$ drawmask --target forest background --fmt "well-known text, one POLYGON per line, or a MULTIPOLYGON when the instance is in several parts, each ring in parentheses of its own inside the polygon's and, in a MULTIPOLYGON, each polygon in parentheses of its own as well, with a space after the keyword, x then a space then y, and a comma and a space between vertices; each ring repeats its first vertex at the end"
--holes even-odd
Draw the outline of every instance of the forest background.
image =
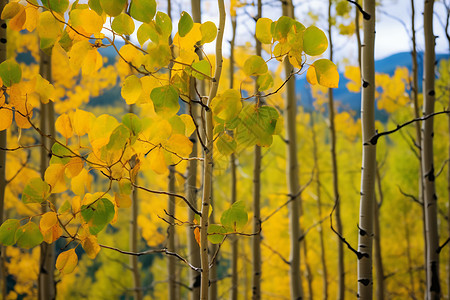
POLYGON ((188 1, 110 0, 80 1, 48 0, 42 1, 2 1, 0 76, 3 84, 0 112, 0 167, 0 188, 2 225, 0 229, 2 299, 297 299, 372 298, 372 293, 379 299, 450 299, 450 206, 450 119, 448 113, 450 94, 449 31, 450 1, 436 1, 433 22, 437 53, 434 59, 435 105, 434 130, 434 172, 424 174, 420 116, 426 116, 422 84, 427 54, 424 35, 426 28, 422 20, 423 5, 417 1, 380 2, 376 8, 376 27, 390 23, 396 36, 406 37, 408 51, 379 59, 374 67, 373 114, 377 149, 373 179, 373 229, 365 228, 360 218, 364 200, 361 179, 363 136, 361 128, 361 88, 367 81, 361 79, 361 53, 366 23, 370 5, 361 1, 278 2, 234 1, 224 3, 188 1), (424 190, 432 173, 437 197, 435 222, 441 239, 430 238, 424 207, 429 207, 424 190), (359 239, 366 234, 373 240, 373 263, 375 276, 361 277, 366 261, 359 239), (427 252, 429 239, 437 242, 439 292, 427 252), (400 6, 408 11, 407 18, 390 8, 400 6))

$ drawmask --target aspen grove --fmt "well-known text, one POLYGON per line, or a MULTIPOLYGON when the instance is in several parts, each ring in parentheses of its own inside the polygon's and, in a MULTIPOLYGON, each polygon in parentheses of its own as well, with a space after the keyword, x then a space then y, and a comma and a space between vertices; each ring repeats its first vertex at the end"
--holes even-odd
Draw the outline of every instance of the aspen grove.
POLYGON ((411 70, 399 66, 393 74, 375 73, 375 35, 377 24, 375 1, 326 0, 327 13, 311 11, 307 16, 297 16, 293 0, 267 2, 235 0, 202 1, 144 0, 0 0, 0 245, 0 273, 1 299, 212 299, 450 299, 450 115, 450 61, 436 58, 433 28, 434 6, 446 7, 445 20, 441 20, 450 49, 450 1, 424 0, 423 30, 415 30, 415 1, 411 1, 412 19, 403 25, 411 32, 411 70), (354 51, 356 65, 336 61, 336 34, 357 41, 354 51), (361 93, 361 113, 347 108, 334 97, 343 73, 348 94, 361 93), (419 88, 419 63, 417 47, 423 47, 423 88, 419 88), (308 95, 299 91, 298 78, 306 78, 308 95), (302 98, 312 96, 313 108, 304 107, 302 98), (417 46, 416 35, 423 34, 425 44, 417 46))

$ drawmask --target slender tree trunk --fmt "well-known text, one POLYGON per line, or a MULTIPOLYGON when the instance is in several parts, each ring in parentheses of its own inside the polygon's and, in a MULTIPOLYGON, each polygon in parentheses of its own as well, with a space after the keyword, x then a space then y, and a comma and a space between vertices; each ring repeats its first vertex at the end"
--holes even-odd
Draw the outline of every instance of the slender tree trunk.
MULTIPOLYGON (((231 266, 232 270, 231 279, 231 287, 230 300, 238 300, 239 284, 238 282, 239 278, 238 262, 239 254, 239 240, 237 235, 233 235, 231 238, 231 266)), ((236 29, 237 25, 236 16, 231 16, 232 32, 232 38, 230 42, 230 62, 229 71, 230 89, 234 89, 234 51, 235 45, 236 29)), ((237 183, 236 156, 234 152, 230 156, 231 187, 231 205, 237 201, 237 183)))
POLYGON ((375 135, 374 101, 375 89, 374 51, 375 29, 375 2, 370 0, 363 0, 363 10, 368 13, 370 17, 368 20, 364 19, 363 23, 364 39, 362 51, 362 96, 361 111, 362 133, 363 149, 361 179, 360 215, 359 220, 359 240, 358 251, 360 255, 358 258, 358 294, 360 299, 372 299, 373 294, 372 259, 372 248, 374 209, 374 196, 376 161, 376 145, 370 143, 370 138, 375 135))
MULTIPOLYGON (((216 300, 218 296, 218 285, 217 270, 217 266, 219 259, 219 254, 217 254, 217 255, 214 262, 210 263, 210 276, 209 299, 212 300, 216 300)), ((211 244, 210 249, 210 260, 211 262, 215 254, 219 247, 215 244, 211 244)), ((215 210, 213 209, 210 216, 210 223, 215 224, 215 210)), ((212 185, 211 196, 211 206, 215 208, 214 199, 214 189, 212 185)))
MULTIPOLYGON (((360 25, 360 13, 357 7, 355 5, 355 32, 357 41, 358 49, 358 62, 360 69, 361 67, 361 59, 362 55, 361 50, 362 52, 361 44, 360 25)), ((360 2, 358 1, 360 0, 355 0, 356 3, 360 2)))
MULTIPOLYGON (((198 170, 198 161, 194 159, 189 161, 186 184, 186 193, 188 201, 192 204, 193 207, 197 208, 197 204, 198 190, 197 186, 198 170)), ((195 266, 201 266, 200 255, 200 248, 195 239, 193 227, 188 227, 188 257, 190 262, 195 266)), ((200 281, 201 275, 197 272, 189 268, 189 280, 191 289, 190 296, 190 300, 196 300, 200 298, 200 281)), ((191 0, 191 6, 193 21, 197 23, 201 23, 201 6, 200 0, 191 0)), ((190 140, 193 144, 193 149, 190 155, 191 159, 199 155, 198 147, 199 147, 197 132, 195 132, 191 135, 190 140)), ((192 105, 190 113, 193 119, 200 125, 200 116, 199 107, 196 105, 192 105)), ((191 99, 195 99, 197 97, 194 85, 195 85, 195 78, 191 77, 190 94, 191 99)), ((188 215, 189 221, 194 221, 194 212, 188 207, 188 215)), ((196 52, 200 59, 202 55, 200 49, 197 49, 196 52)))
MULTIPOLYGON (((427 259, 426 263, 427 271, 427 289, 426 293, 429 300, 439 299, 441 293, 439 275, 439 255, 437 251, 439 246, 439 242, 437 220, 437 197, 435 193, 435 179, 433 159, 433 128, 434 122, 433 118, 430 118, 423 122, 422 134, 422 167, 424 174, 424 201, 427 239, 427 259)), ((435 60, 435 37, 433 33, 433 10, 434 0, 426 0, 424 8, 424 24, 425 46, 424 69, 423 91, 424 101, 423 114, 428 115, 434 112, 435 94, 434 72, 435 60)))
MULTIPOLYGON (((299 210, 300 194, 299 170, 297 156, 296 127, 297 103, 296 104, 295 81, 292 77, 286 84, 287 94, 285 100, 285 125, 287 144, 287 154, 286 158, 287 164, 287 178, 289 194, 291 200, 288 205, 289 215, 290 249, 290 287, 291 299, 303 299, 303 292, 300 268, 300 245, 299 238, 301 235, 299 220, 300 216, 299 210)), ((294 18, 294 11, 292 1, 288 0, 282 2, 283 15, 294 18)), ((289 77, 293 68, 288 59, 284 59, 285 77, 289 77)))
MULTIPOLYGON (((179 294, 177 293, 176 258, 173 256, 169 256, 167 265, 168 279, 169 286, 168 289, 168 300, 175 300, 179 298, 179 294)), ((175 216, 175 196, 169 196, 168 203, 168 211, 169 219, 170 223, 167 230, 168 240, 167 249, 171 252, 175 252, 175 226, 174 224, 175 220, 171 216, 175 216)), ((169 184, 168 188, 170 193, 175 194, 175 166, 171 165, 169 168, 169 184)))
POLYGON ((384 273, 381 250, 381 242, 380 221, 379 217, 380 213, 380 209, 383 202, 383 193, 381 183, 381 177, 379 172, 379 168, 377 165, 376 174, 377 187, 378 193, 379 203, 377 203, 375 196, 374 213, 374 262, 376 273, 376 300, 385 300, 385 290, 384 273))
MULTIPOLYGON (((338 167, 336 151, 336 133, 334 116, 335 116, 333 89, 329 87, 328 92, 328 96, 329 124, 331 137, 330 144, 333 178, 333 188, 335 207, 336 230, 341 236, 343 233, 343 227, 341 218, 338 174, 338 167)), ((339 240, 338 241, 338 292, 337 299, 343 300, 345 297, 345 276, 343 243, 339 240)), ((332 0, 329 0, 328 11, 328 17, 329 55, 329 59, 333 61, 333 49, 332 28, 333 26, 331 9, 332 7, 332 0)))
MULTIPOLYGON (((213 175, 212 171, 213 163, 213 122, 211 109, 207 109, 204 113, 206 137, 206 146, 204 160, 204 174, 202 202, 200 225, 201 263, 202 270, 201 279, 201 300, 208 300, 209 273, 208 244, 207 234, 209 205, 211 201, 212 183, 213 175)), ((222 0, 218 0, 219 16, 219 21, 218 32, 216 40, 216 68, 209 96, 206 104, 209 108, 211 102, 216 96, 222 69, 223 60, 222 53, 222 45, 225 26, 225 17, 226 17, 224 1, 222 0)))
MULTIPOLYGON (((320 169, 318 155, 318 151, 317 138, 315 128, 314 114, 312 114, 311 119, 311 123, 313 142, 313 148, 314 166, 315 172, 316 190, 318 213, 319 219, 323 218, 322 217, 322 207, 321 190, 320 173, 320 169)), ((321 222, 318 228, 319 233, 320 245, 320 253, 322 269, 322 277, 323 281, 322 298, 324 300, 328 300, 328 273, 326 261, 326 250, 324 244, 324 240, 323 227, 321 222)))
MULTIPOLYGON (((261 224, 260 212, 261 184, 260 175, 261 177, 261 161, 262 163, 261 147, 255 144, 254 151, 253 187, 253 204, 252 209, 254 214, 253 217, 253 232, 258 232, 260 228, 261 224)), ((261 257, 261 234, 257 234, 252 237, 252 277, 252 299, 257 300, 261 299, 261 278, 262 274, 261 257)), ((255 19, 257 22, 262 14, 262 4, 261 0, 258 0, 257 5, 257 15, 255 19)), ((256 51, 256 55, 261 56, 262 48, 261 44, 255 35, 256 51)), ((258 86, 255 82, 256 98, 257 104, 259 107, 259 97, 258 86)))
POLYGON ((411 251, 411 235, 409 226, 407 222, 407 214, 405 210, 403 210, 404 222, 405 233, 406 245, 406 252, 407 256, 408 268, 410 287, 410 293, 409 295, 411 299, 415 300, 417 299, 415 293, 415 282, 414 278, 413 267, 411 251))
MULTIPOLYGON (((40 247, 41 252, 40 261, 40 265, 38 283, 39 297, 41 300, 54 299, 56 298, 56 284, 54 278, 54 269, 55 265, 54 256, 54 245, 52 244, 42 243, 40 247)), ((41 130, 46 134, 55 137, 55 118, 53 102, 50 101, 46 104, 41 103, 41 111, 40 122, 41 130)), ((51 149, 52 145, 49 139, 43 136, 41 139, 41 144, 46 146, 41 147, 40 168, 42 180, 44 177, 45 171, 49 163, 49 157, 47 149, 51 149)), ((51 57, 42 51, 40 53, 40 75, 52 83, 51 61, 51 57)), ((48 209, 48 203, 44 202, 42 206, 42 212, 45 213, 48 209)), ((51 195, 50 201, 54 202, 54 195, 51 195)))
MULTIPOLYGON (((418 96, 419 95, 418 86, 418 71, 417 56, 416 41, 415 18, 415 7, 414 0, 411 0, 411 8, 412 12, 411 17, 412 44, 412 87, 411 87, 414 106, 414 117, 416 118, 420 117, 420 108, 418 96)), ((418 181, 419 187, 418 196, 419 202, 423 203, 424 197, 423 180, 422 157, 422 153, 423 152, 419 151, 419 176, 418 181)), ((426 207, 422 206, 422 222, 424 241, 424 262, 426 262, 427 252, 427 244, 426 240, 427 238, 425 224, 425 208, 426 207)), ((420 151, 421 139, 421 124, 418 122, 415 123, 416 135, 416 144, 420 151)), ((427 271, 426 263, 424 263, 424 267, 425 275, 427 271)))
MULTIPOLYGON (((0 224, 4 224, 3 223, 5 216, 4 206, 5 204, 6 176, 6 151, 7 143, 7 132, 8 131, 4 130, 0 132, 0 224)), ((0 245, 0 275, 2 294, 2 299, 6 299, 7 293, 7 273, 5 264, 6 262, 6 254, 5 252, 6 248, 0 245)), ((7 51, 6 47, 7 39, 7 25, 6 20, 0 20, 0 42, 0 63, 5 61, 7 57, 7 51)), ((7 3, 7 0, 0 0, 0 11, 3 11, 3 9, 7 3)))

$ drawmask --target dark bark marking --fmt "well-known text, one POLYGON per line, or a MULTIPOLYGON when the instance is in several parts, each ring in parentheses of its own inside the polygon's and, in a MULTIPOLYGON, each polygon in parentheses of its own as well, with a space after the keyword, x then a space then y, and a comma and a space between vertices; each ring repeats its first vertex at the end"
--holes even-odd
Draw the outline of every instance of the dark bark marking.
POLYGON ((371 280, 369 279, 360 279, 357 281, 361 283, 365 286, 368 286, 371 282, 371 280))
POLYGON ((430 292, 435 292, 436 294, 440 294, 440 287, 438 270, 437 266, 437 262, 432 262, 431 265, 431 283, 430 292))
POLYGON ((7 39, 5 38, 1 38, 0 41, 0 43, 6 44, 7 43, 7 39))
POLYGON ((429 178, 427 179, 431 182, 434 182, 435 181, 434 168, 434 164, 431 164, 431 168, 429 172, 426 175, 425 173, 425 178, 429 178))
POLYGON ((7 28, 7 24, 6 23, 2 23, 4 24, 1 24, 1 28, 6 29, 7 28))
POLYGON ((363 88, 367 88, 369 85, 369 83, 367 81, 363 80, 363 86, 362 84, 363 88))
POLYGON ((435 96, 435 90, 430 90, 428 93, 429 96, 435 96))

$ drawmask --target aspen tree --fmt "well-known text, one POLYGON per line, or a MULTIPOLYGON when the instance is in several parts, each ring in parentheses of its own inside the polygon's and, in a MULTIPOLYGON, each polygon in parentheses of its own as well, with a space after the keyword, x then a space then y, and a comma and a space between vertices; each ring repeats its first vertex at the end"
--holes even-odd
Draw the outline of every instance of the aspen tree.
MULTIPOLYGON (((303 299, 303 292, 300 268, 300 243, 298 239, 301 235, 299 220, 299 203, 301 200, 299 193, 300 189, 300 185, 298 176, 299 172, 297 154, 296 127, 297 103, 296 104, 295 80, 291 77, 286 84, 287 93, 285 99, 285 125, 287 144, 287 160, 286 173, 288 185, 289 196, 291 200, 288 206, 289 212, 290 251, 290 283, 291 299, 303 299)), ((283 15, 294 18, 294 8, 291 1, 282 1, 283 15)), ((293 68, 287 57, 284 62, 285 74, 286 80, 290 76, 293 68)))
MULTIPOLYGON (((318 213, 319 218, 322 218, 322 202, 321 191, 320 170, 318 154, 318 149, 316 132, 315 127, 315 116, 314 112, 311 116, 311 127, 313 143, 313 152, 316 188, 317 205, 318 213)), ((328 299, 328 271, 326 261, 326 250, 324 244, 324 236, 322 222, 318 226, 320 246, 320 253, 322 269, 322 282, 323 280, 322 299, 328 299)))
MULTIPOLYGON (((198 205, 197 201, 198 193, 197 183, 198 173, 198 163, 196 159, 191 159, 188 164, 186 184, 186 194, 188 200, 195 209, 198 205)), ((198 244, 195 239, 194 232, 194 228, 188 226, 188 257, 194 266, 200 266, 200 249, 198 244)), ((191 288, 190 299, 199 299, 200 295, 200 274, 190 268, 189 273, 189 284, 191 288)), ((201 23, 201 0, 191 0, 192 17, 194 22, 201 23)), ((190 137, 190 141, 194 144, 189 158, 194 158, 198 156, 199 152, 198 149, 199 145, 198 141, 197 132, 194 131, 190 137)), ((197 105, 190 103, 190 114, 195 121, 201 125, 199 121, 200 117, 199 107, 197 105)), ((192 77, 190 80, 190 98, 194 99, 197 97, 194 85, 196 79, 192 77)), ((188 208, 188 217, 189 221, 194 220, 194 213, 192 209, 188 208)), ((197 47, 196 52, 200 60, 202 56, 201 49, 197 47)), ((203 82, 200 83, 200 91, 203 91, 203 82)))
MULTIPOLYGON (((179 298, 179 294, 177 292, 177 274, 175 257, 171 256, 167 260, 168 290, 168 300, 175 300, 179 298)), ((171 195, 168 198, 168 212, 170 223, 167 230, 167 249, 171 252, 175 252, 175 221, 171 216, 175 216, 175 197, 171 195)), ((169 168, 169 184, 168 189, 171 194, 175 194, 175 166, 171 165, 169 168)))
MULTIPOLYGON (((252 299, 257 300, 261 299, 261 279, 262 275, 261 256, 261 236, 260 232, 261 225, 260 205, 261 191, 261 165, 262 161, 261 146, 255 144, 254 149, 254 158, 253 181, 253 203, 252 207, 253 213, 253 232, 255 233, 259 232, 252 237, 252 299)), ((255 20, 258 21, 262 15, 262 1, 258 0, 257 5, 257 14, 255 20)), ((261 42, 257 39, 255 33, 256 49, 256 55, 261 57, 262 49, 261 42)), ((257 107, 260 105, 260 94, 258 91, 258 83, 255 84, 257 107)))
POLYGON ((383 192, 381 182, 381 178, 378 163, 376 169, 376 173, 377 193, 374 195, 378 195, 379 203, 376 196, 374 199, 374 258, 374 262, 376 273, 376 299, 381 300, 385 299, 385 288, 384 271, 382 258, 381 245, 381 240, 380 236, 381 232, 380 227, 380 209, 383 202, 383 192))
MULTIPOLYGON (((56 299, 56 286, 54 278, 55 265, 54 264, 54 245, 52 244, 42 243, 40 247, 41 251, 38 285, 39 300, 56 299)), ((48 101, 48 103, 41 103, 40 127, 43 133, 52 137, 55 137, 55 115, 53 101, 48 101)), ((41 148, 40 167, 41 177, 44 181, 45 172, 49 164, 48 149, 52 149, 52 144, 49 138, 45 136, 41 136, 41 148)), ((42 77, 52 83, 52 65, 51 56, 41 50, 40 53, 40 68, 39 72, 42 77)), ((42 205, 42 212, 44 213, 48 211, 48 203, 44 202, 42 205)), ((49 200, 54 203, 55 199, 52 195, 49 200)))
POLYGON ((364 35, 362 49, 362 89, 361 112, 362 134, 363 148, 361 178, 361 189, 359 225, 358 260, 358 297, 361 299, 372 299, 373 294, 372 259, 372 253, 374 197, 376 162, 376 144, 370 143, 370 138, 376 134, 375 129, 374 107, 375 89, 374 51, 375 31, 375 1, 363 0, 363 10, 367 13, 367 17, 363 21, 363 29, 364 35))
MULTIPOLYGON (((433 159, 433 129, 434 121, 432 117, 423 122, 422 131, 422 142, 421 146, 423 178, 424 184, 424 201, 426 229, 427 258, 426 262, 427 274, 427 282, 426 297, 430 300, 439 299, 441 294, 439 274, 439 255, 438 251, 439 245, 439 241, 437 221, 437 198, 435 188, 435 177, 433 159)), ((434 73, 435 63, 435 37, 433 31, 433 12, 434 0, 426 0, 424 4, 424 29, 425 43, 424 66, 423 94, 424 96, 423 115, 428 115, 434 113, 435 95, 435 77, 434 73)))
MULTIPOLYGON (((237 300, 239 291, 239 282, 238 284, 239 276, 238 264, 239 252, 239 243, 238 236, 231 236, 231 269, 231 285, 230 300, 237 300)), ((236 7, 230 7, 231 13, 230 11, 232 30, 232 38, 230 42, 229 75, 230 85, 230 89, 234 89, 234 56, 236 33, 237 22, 236 11, 236 7)), ((230 155, 231 191, 231 195, 230 199, 231 205, 237 201, 237 159, 234 152, 230 155)))
MULTIPOLYGON (((208 300, 209 275, 208 241, 207 237, 209 208, 211 202, 212 184, 213 175, 212 171, 213 163, 213 122, 211 108, 204 111, 204 122, 206 146, 204 157, 204 175, 202 201, 200 225, 200 250, 202 274, 201 275, 201 300, 208 300)), ((225 17, 226 17, 224 1, 222 0, 218 0, 219 16, 219 23, 216 41, 216 67, 214 77, 212 81, 210 92, 205 104, 209 108, 212 100, 216 97, 223 64, 222 47, 223 38, 225 26, 225 17)))
MULTIPOLYGON (((5 205, 6 176, 6 159, 7 137, 7 130, 0 130, 0 221, 2 225, 5 217, 4 205, 5 205)), ((5 252, 6 248, 2 245, 0 248, 0 278, 1 282, 0 284, 2 292, 2 299, 6 299, 7 291, 7 280, 5 264, 6 262, 6 257, 5 252)), ((7 25, 6 20, 0 19, 0 63, 4 62, 7 57, 7 25)), ((0 10, 3 11, 3 9, 7 3, 7 0, 0 0, 0 10)))
MULTIPOLYGON (((329 124, 330 133, 331 137, 330 142, 330 148, 333 177, 333 190, 335 206, 336 230, 341 236, 343 233, 343 227, 341 217, 340 203, 341 201, 339 193, 338 166, 336 150, 336 140, 335 117, 335 113, 333 89, 329 87, 328 92, 328 102, 329 124)), ((345 299, 345 279, 344 256, 344 252, 343 243, 338 239, 338 269, 338 292, 337 299, 341 300, 345 299)), ((333 0, 328 0, 328 17, 329 55, 329 59, 333 61, 333 43, 332 34, 333 20, 331 12, 333 0)))

